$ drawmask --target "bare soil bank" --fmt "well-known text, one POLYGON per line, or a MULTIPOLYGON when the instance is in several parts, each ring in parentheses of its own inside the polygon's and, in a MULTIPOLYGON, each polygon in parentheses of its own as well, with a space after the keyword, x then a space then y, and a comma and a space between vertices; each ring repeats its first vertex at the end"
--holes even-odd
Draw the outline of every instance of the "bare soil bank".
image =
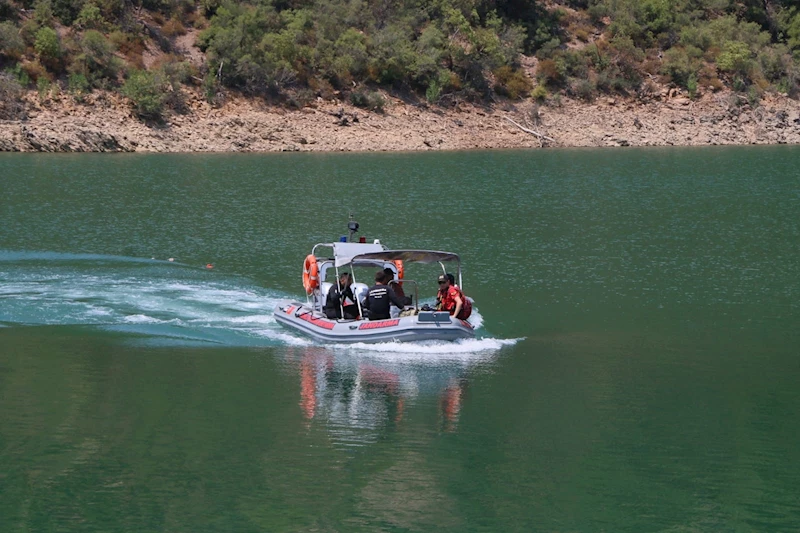
POLYGON ((318 101, 311 107, 293 111, 267 106, 253 99, 231 99, 218 109, 212 107, 196 95, 189 95, 189 112, 172 116, 163 124, 147 124, 135 118, 127 101, 112 93, 97 93, 81 104, 64 94, 42 106, 33 92, 29 96, 30 110, 25 120, 0 121, 0 151, 83 152, 127 151, 142 152, 391 151, 446 150, 560 147, 736 145, 753 144, 800 144, 800 103, 782 96, 770 96, 755 107, 733 94, 709 93, 694 101, 673 91, 647 102, 605 97, 592 103, 563 99, 560 105, 502 104, 484 108, 464 103, 449 109, 408 104, 390 97, 384 113, 368 112, 343 103, 318 101), (547 141, 522 129, 509 120, 552 139, 547 141))

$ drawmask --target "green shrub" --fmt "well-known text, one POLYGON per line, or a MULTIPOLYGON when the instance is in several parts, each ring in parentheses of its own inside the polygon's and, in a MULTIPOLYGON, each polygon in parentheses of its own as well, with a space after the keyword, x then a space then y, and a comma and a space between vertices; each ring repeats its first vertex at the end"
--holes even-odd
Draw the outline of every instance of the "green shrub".
POLYGON ((442 85, 438 79, 444 50, 445 35, 441 30, 433 25, 424 29, 414 45, 415 57, 414 61, 411 66, 411 77, 422 86, 429 84, 433 80, 437 80, 437 84, 442 85))
POLYGON ((18 64, 16 68, 21 71, 21 73, 27 74, 26 81, 27 79, 26 85, 30 83, 30 81, 37 81, 42 77, 47 77, 46 68, 39 62, 35 60, 33 61, 23 61, 18 64))
POLYGON ((91 91, 91 87, 86 77, 81 73, 73 72, 68 77, 68 91, 75 96, 80 97, 91 91))
POLYGON ((382 113, 384 112, 386 104, 386 100, 382 94, 378 92, 373 92, 370 96, 369 101, 370 105, 370 109, 377 112, 382 113))
POLYGON ((506 95, 511 99, 516 99, 527 96, 533 88, 533 83, 525 74, 522 70, 513 68, 509 66, 503 66, 494 71, 495 79, 495 89, 498 93, 506 95))
POLYGON ((122 68, 122 64, 115 54, 115 45, 102 34, 95 30, 87 30, 79 41, 79 53, 74 56, 70 69, 71 72, 81 72, 93 87, 106 88, 116 84, 119 73, 122 68))
POLYGON ((12 22, 0 22, 0 55, 12 59, 18 59, 25 52, 25 45, 17 27, 12 22))
POLYGON ((14 77, 18 83, 20 87, 25 88, 31 85, 32 81, 30 76, 25 69, 23 69, 21 64, 16 64, 9 68, 6 72, 14 77))
POLYGON ((34 48, 42 63, 50 68, 57 69, 60 65, 63 52, 59 38, 56 32, 51 28, 47 27, 43 27, 36 32, 34 48))
POLYGON ((725 16, 709 21, 707 25, 708 30, 711 34, 713 45, 723 49, 728 42, 739 42, 743 43, 753 50, 759 50, 763 47, 769 45, 771 41, 771 37, 769 33, 762 30, 762 27, 756 23, 739 20, 734 16, 725 16))
POLYGON ((585 47, 582 52, 587 63, 587 66, 591 66, 598 70, 602 70, 609 67, 611 64, 611 60, 607 52, 607 45, 601 47, 596 44, 592 44, 585 47))
POLYGON ((0 0, 0 19, 7 19, 5 20, 15 19, 17 14, 17 9, 11 4, 9 0, 0 0))
POLYGON ((157 63, 157 69, 162 75, 165 81, 170 84, 173 88, 177 88, 182 85, 189 83, 195 73, 195 67, 190 63, 186 61, 181 61, 181 57, 174 55, 166 55, 161 61, 157 63))
POLYGON ((439 101, 443 94, 461 90, 460 79, 456 74, 446 69, 439 69, 435 76, 428 83, 425 93, 426 100, 431 103, 435 103, 439 101))
POLYGON ((590 102, 594 100, 596 86, 591 80, 587 79, 580 79, 582 80, 577 80, 575 84, 572 89, 573 94, 578 98, 590 102))
POLYGON ((691 45, 683 47, 674 47, 666 51, 663 55, 663 60, 660 72, 666 75, 677 85, 687 88, 689 79, 693 77, 697 82, 697 76, 702 66, 701 56, 703 52, 691 45))
POLYGON ((49 95, 52 85, 51 81, 45 77, 40 77, 37 81, 37 86, 38 96, 40 101, 45 101, 49 95))
POLYGON ((163 112, 164 100, 164 95, 153 74, 149 72, 137 70, 130 74, 129 78, 125 82, 122 88, 122 94, 131 100, 134 105, 136 113, 142 118, 157 119, 161 118, 163 112))
POLYGON ((679 7, 669 0, 601 0, 604 10, 592 7, 589 11, 594 20, 599 21, 598 15, 610 16, 612 22, 608 29, 613 37, 629 37, 639 48, 646 48, 651 46, 655 43, 669 38, 676 31, 677 11, 679 7))
POLYGON ((381 29, 372 36, 371 58, 367 66, 368 74, 371 80, 383 84, 392 84, 404 80, 417 63, 417 53, 413 48, 407 36, 410 29, 406 24, 395 23, 381 29))
POLYGON ((567 66, 561 57, 556 59, 544 59, 539 61, 537 68, 537 78, 540 84, 554 86, 558 86, 563 85, 566 80, 567 66))
POLYGON ((431 80, 431 81, 426 89, 425 96, 426 100, 430 103, 436 103, 439 99, 441 95, 442 89, 441 85, 439 83, 437 79, 431 80))
POLYGON ((760 102, 762 94, 760 90, 754 85, 749 88, 747 92, 748 103, 749 103, 751 107, 756 107, 760 102))
POLYGON ((554 38, 544 43, 543 43, 536 53, 536 57, 540 59, 540 60, 553 58, 554 56, 559 50, 561 46, 561 42, 559 38, 554 38))
POLYGON ((644 58, 644 53, 636 47, 630 37, 622 35, 617 35, 609 42, 602 42, 586 48, 587 58, 593 62, 597 73, 597 86, 600 90, 625 93, 638 89, 642 81, 642 76, 640 72, 641 62, 644 58))
POLYGON ((800 74, 796 72, 791 72, 785 77, 775 83, 775 89, 779 92, 784 93, 795 99, 800 91, 800 74))
POLYGON ((531 91, 531 96, 535 101, 539 102, 543 102, 547 99, 548 95, 548 91, 544 85, 538 85, 531 91))
POLYGON ((639 0, 639 5, 642 14, 640 19, 644 24, 649 32, 656 35, 670 30, 675 20, 674 3, 670 0, 639 0))
POLYGON ((691 98, 696 97, 698 86, 697 74, 691 73, 688 78, 685 85, 688 91, 691 98))
POLYGON ((81 29, 87 29, 102 30, 105 28, 106 24, 100 9, 96 4, 90 2, 85 4, 84 4, 74 22, 75 26, 81 29))
POLYGON ((162 30, 165 36, 170 37, 174 37, 180 35, 185 35, 187 31, 184 25, 176 15, 171 18, 163 25, 162 30))
POLYGON ((757 54, 757 62, 763 75, 772 83, 784 78, 792 68, 793 62, 787 46, 785 45, 776 45, 770 48, 766 48, 757 54))
POLYGON ((543 46, 554 39, 561 40, 562 34, 560 23, 566 12, 561 8, 550 9, 542 2, 500 2, 496 3, 498 13, 504 20, 519 26, 524 38, 524 48, 526 53, 532 54, 543 46))
POLYGON ((109 34, 108 39, 112 44, 125 58, 130 65, 135 68, 144 69, 143 53, 145 49, 144 39, 141 35, 133 33, 127 33, 120 31, 114 31, 109 34))
POLYGON ((385 99, 379 92, 363 91, 355 91, 350 94, 350 101, 354 106, 371 110, 378 112, 383 112, 385 107, 385 99))
POLYGON ((783 11, 783 25, 784 31, 787 37, 787 44, 791 50, 800 48, 800 10, 794 9, 783 11))
POLYGON ((556 63, 558 70, 563 73, 562 77, 570 76, 580 78, 586 78, 589 73, 588 57, 580 51, 567 50, 558 56, 556 63))
POLYGON ((729 42, 717 59, 717 65, 722 71, 741 76, 745 76, 749 74, 753 64, 751 51, 749 46, 743 42, 729 42))
POLYGON ((19 34, 26 46, 30 46, 33 47, 35 43, 36 35, 40 27, 32 18, 23 22, 19 29, 19 34))
POLYGON ((357 107, 366 108, 369 106, 368 101, 367 93, 362 91, 355 91, 350 94, 350 100, 353 105, 357 107))
MULTIPOLYGON (((83 0, 52 0, 52 9, 53 13, 63 24, 68 26, 71 25, 79 14, 83 5, 83 0)), ((50 0, 42 0, 46 2, 50 0)))
POLYGON ((203 94, 206 101, 210 104, 218 104, 222 98, 221 88, 218 80, 214 73, 209 72, 203 79, 202 86, 203 94))
MULTIPOLYGON (((333 55, 330 59, 328 69, 330 73, 329 78, 338 86, 342 87, 350 82, 353 76, 362 77, 366 71, 368 54, 365 35, 352 28, 348 28, 334 41, 332 49, 333 55)), ((321 49, 322 43, 317 45, 317 50, 321 49)))
POLYGON ((96 30, 87 30, 83 35, 80 41, 80 46, 82 51, 92 57, 91 58, 99 63, 107 63, 112 56, 115 50, 114 46, 103 34, 96 30))
POLYGON ((592 3, 588 8, 587 13, 591 21, 596 24, 600 22, 604 18, 610 15, 610 8, 605 4, 601 2, 592 3))
POLYGON ((701 25, 693 25, 682 28, 679 37, 679 44, 685 46, 692 46, 703 51, 709 50, 713 46, 718 46, 717 39, 709 29, 707 24, 701 25))
POLYGON ((48 26, 52 25, 54 16, 53 13, 52 4, 50 0, 39 0, 35 3, 33 20, 40 26, 48 26))
POLYGON ((216 13, 218 8, 222 5, 222 0, 201 0, 200 5, 203 9, 206 17, 209 18, 213 17, 216 13))

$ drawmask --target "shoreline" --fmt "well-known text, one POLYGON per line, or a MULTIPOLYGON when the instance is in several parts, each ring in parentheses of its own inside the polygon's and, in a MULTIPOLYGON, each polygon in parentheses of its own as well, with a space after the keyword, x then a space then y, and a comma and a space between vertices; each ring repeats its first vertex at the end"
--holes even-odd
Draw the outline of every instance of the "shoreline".
POLYGON ((25 96, 29 109, 26 120, 0 120, 0 152, 123 152, 168 153, 365 152, 408 152, 543 148, 746 145, 800 144, 800 103, 780 95, 768 95, 754 107, 733 93, 706 93, 694 101, 674 90, 646 101, 608 97, 589 103, 563 98, 560 105, 504 102, 490 107, 464 103, 448 108, 410 104, 389 96, 383 113, 368 111, 341 102, 319 100, 297 111, 267 105, 257 100, 232 97, 216 109, 195 93, 187 92, 188 111, 184 114, 172 114, 161 124, 147 124, 136 118, 126 100, 113 93, 92 93, 82 103, 65 94, 41 104, 34 91, 25 96))

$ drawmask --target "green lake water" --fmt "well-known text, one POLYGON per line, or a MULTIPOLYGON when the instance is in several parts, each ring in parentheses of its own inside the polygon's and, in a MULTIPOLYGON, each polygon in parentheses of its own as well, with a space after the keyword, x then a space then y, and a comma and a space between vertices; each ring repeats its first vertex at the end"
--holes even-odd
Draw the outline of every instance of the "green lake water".
MULTIPOLYGON (((554 150, 403 154, 139 155, 0 155, 0 532, 27 532, 522 531, 799 531, 800 515, 800 148, 783 146, 686 149, 554 150), (354 212, 364 235, 394 248, 432 248, 458 252, 463 260, 465 292, 475 299, 477 339, 459 343, 326 346, 280 328, 271 314, 281 300, 302 297, 301 261, 315 243, 336 241, 354 212)), ((436 291, 435 274, 408 268, 428 302, 436 291)))

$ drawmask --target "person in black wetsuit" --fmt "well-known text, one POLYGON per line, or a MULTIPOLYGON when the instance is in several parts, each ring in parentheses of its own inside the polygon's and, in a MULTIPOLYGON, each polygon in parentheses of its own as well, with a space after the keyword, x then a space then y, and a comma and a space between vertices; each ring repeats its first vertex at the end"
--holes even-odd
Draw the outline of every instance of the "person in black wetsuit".
POLYGON ((390 319, 390 306, 392 304, 401 309, 404 307, 403 301, 399 299, 393 290, 387 284, 387 277, 382 269, 375 274, 375 285, 369 289, 367 296, 361 306, 367 310, 367 315, 370 320, 390 319))
POLYGON ((356 300, 351 287, 352 279, 347 271, 346 272, 341 274, 337 285, 333 285, 329 290, 326 299, 326 303, 323 310, 326 316, 331 319, 337 319, 342 318, 349 319, 353 319, 357 318, 359 314, 356 300))

